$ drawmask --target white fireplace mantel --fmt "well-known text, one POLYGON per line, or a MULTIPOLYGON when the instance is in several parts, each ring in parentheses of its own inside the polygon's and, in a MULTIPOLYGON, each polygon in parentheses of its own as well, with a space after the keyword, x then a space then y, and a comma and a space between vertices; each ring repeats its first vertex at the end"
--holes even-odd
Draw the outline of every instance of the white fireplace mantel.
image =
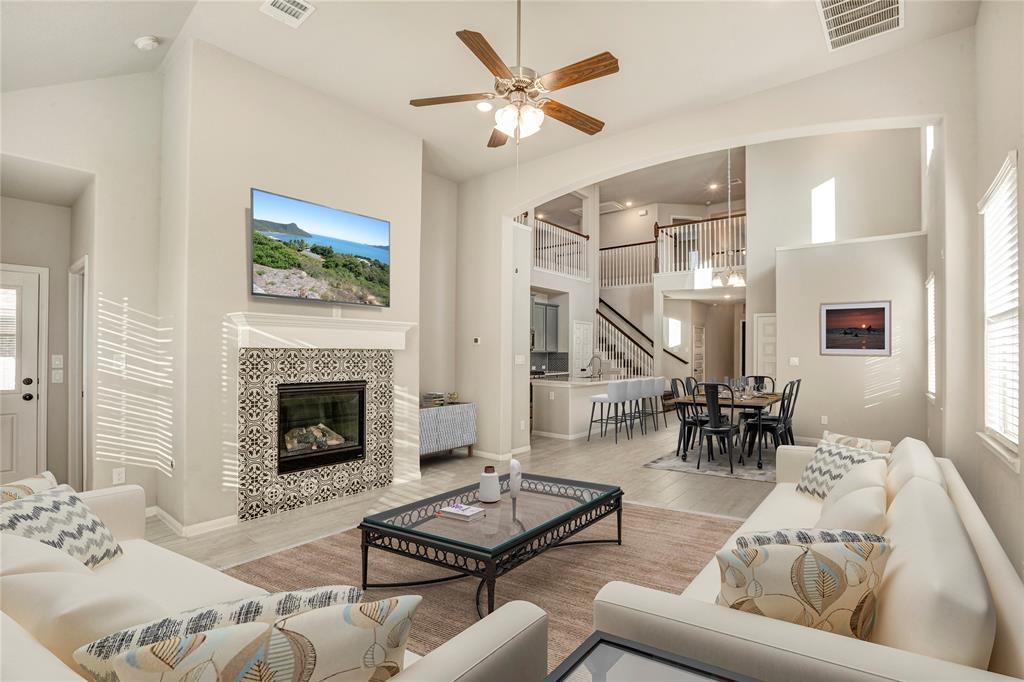
POLYGON ((400 321, 345 318, 246 312, 236 312, 227 314, 228 320, 236 327, 238 347, 286 348, 290 347, 301 348, 381 349, 403 350, 406 346, 406 335, 417 324, 400 321))

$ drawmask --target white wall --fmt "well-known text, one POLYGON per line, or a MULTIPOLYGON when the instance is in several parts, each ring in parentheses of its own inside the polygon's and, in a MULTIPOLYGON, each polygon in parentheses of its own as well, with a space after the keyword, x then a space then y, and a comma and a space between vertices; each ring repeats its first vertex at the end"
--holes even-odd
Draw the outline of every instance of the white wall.
POLYGON ((747 150, 747 195, 748 255, 747 259, 748 319, 752 325, 752 314, 775 311, 775 247, 812 243, 811 190, 831 178, 835 179, 835 219, 837 240, 876 235, 917 231, 921 230, 920 151, 919 133, 915 128, 846 133, 799 138, 749 146, 747 150))
MULTIPOLYGON (((665 203, 653 203, 642 206, 635 206, 619 211, 604 214, 600 217, 601 247, 607 247, 654 240, 654 224, 665 225, 671 223, 673 215, 700 217, 707 215, 707 207, 700 205, 665 203), (647 215, 641 215, 645 210, 647 215)), ((738 210, 736 201, 733 210, 738 210)))
MULTIPOLYGON (((1024 27, 1024 8, 1020 2, 981 2, 977 20, 976 96, 978 129, 976 166, 972 199, 979 200, 987 189, 1010 150, 1016 149, 1018 154, 1018 199, 1024 198, 1024 175, 1021 165, 1024 160, 1024 27)), ((977 437, 969 431, 980 431, 984 420, 979 410, 966 435, 973 446, 969 452, 975 471, 968 481, 982 508, 1020 573, 1024 574, 1024 534, 1021 530, 1021 521, 1024 517, 1024 473, 1014 471, 984 447, 979 446, 977 437)), ((947 288, 964 286, 969 293, 961 308, 955 301, 947 303, 947 328, 957 325, 969 328, 980 342, 982 298, 980 284, 980 266, 966 271, 966 277, 948 281, 947 288), (970 322, 966 325, 962 317, 971 313, 970 322)), ((956 393, 955 386, 946 391, 947 439, 949 433, 951 414, 966 396, 956 393)), ((980 346, 971 363, 965 363, 962 357, 947 357, 947 363, 966 365, 961 371, 973 369, 976 381, 981 365, 980 346)), ((976 216, 971 230, 975 239, 980 233, 980 221, 976 216)))
MULTIPOLYGON (((48 355, 58 354, 68 358, 68 278, 71 220, 71 208, 6 197, 0 199, 0 262, 4 263, 48 268, 48 355)), ((68 482, 67 435, 67 383, 55 384, 43 377, 47 408, 46 464, 61 483, 68 482)))
POLYGON ((74 208, 72 258, 88 253, 92 272, 88 302, 96 322, 90 341, 97 354, 89 358, 87 395, 92 415, 91 431, 96 438, 89 456, 95 459, 91 487, 110 486, 113 466, 127 466, 127 481, 145 487, 148 505, 156 503, 158 464, 151 450, 156 437, 138 437, 125 428, 139 426, 136 406, 154 398, 154 387, 147 374, 160 370, 149 354, 149 345, 138 331, 155 326, 157 308, 156 285, 159 210, 161 75, 145 73, 4 93, 0 113, 0 137, 4 153, 93 173, 97 179, 74 208), (120 357, 123 353, 126 361, 122 369, 120 357))
POLYGON ((455 328, 456 286, 457 185, 453 181, 424 172, 422 194, 422 228, 420 262, 420 392, 455 390, 455 328))
POLYGON ((777 305, 778 353, 780 360, 777 388, 794 377, 802 380, 794 422, 796 437, 817 439, 822 431, 820 416, 828 416, 828 429, 840 433, 897 441, 906 436, 923 439, 928 431, 924 395, 926 384, 925 351, 926 333, 924 283, 926 262, 925 236, 916 236, 779 250, 778 255, 777 305), (825 303, 874 301, 891 300, 891 356, 826 356, 820 354, 820 304, 825 303), (793 357, 799 358, 799 367, 790 367, 787 360, 793 357))
MULTIPOLYGON (((169 202, 185 201, 184 210, 168 217, 187 216, 176 238, 187 243, 185 267, 174 273, 186 290, 184 350, 188 359, 187 382, 174 388, 185 393, 186 434, 175 455, 184 472, 182 524, 190 525, 235 514, 236 499, 234 477, 237 463, 235 445, 237 398, 230 390, 234 378, 222 376, 234 332, 226 323, 227 313, 245 311, 419 322, 421 192, 423 184, 421 139, 363 115, 336 100, 278 76, 198 40, 192 44, 189 77, 179 84, 187 89, 187 136, 186 181, 165 183, 169 202), (251 186, 391 221, 391 307, 383 309, 260 300, 249 295, 247 211, 251 186)), ((395 474, 398 479, 418 478, 419 333, 415 329, 408 335, 406 349, 395 353, 395 474)), ((172 224, 164 226, 173 233, 179 228, 172 224)))

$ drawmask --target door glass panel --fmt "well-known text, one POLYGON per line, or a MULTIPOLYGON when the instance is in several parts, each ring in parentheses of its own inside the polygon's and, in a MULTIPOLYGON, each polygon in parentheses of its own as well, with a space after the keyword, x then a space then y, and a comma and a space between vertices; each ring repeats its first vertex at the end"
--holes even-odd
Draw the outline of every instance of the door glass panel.
POLYGON ((18 321, 18 288, 2 287, 0 291, 0 391, 12 391, 16 389, 17 357, 18 321))

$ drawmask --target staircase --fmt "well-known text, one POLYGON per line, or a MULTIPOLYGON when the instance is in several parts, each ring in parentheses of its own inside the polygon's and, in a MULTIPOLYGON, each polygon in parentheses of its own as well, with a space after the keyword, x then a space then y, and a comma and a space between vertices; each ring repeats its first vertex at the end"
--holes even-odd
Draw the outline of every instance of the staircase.
MULTIPOLYGON (((604 374, 618 374, 623 377, 646 376, 653 376, 653 339, 634 323, 601 298, 596 312, 595 350, 608 361, 609 368, 604 374)), ((689 365, 688 361, 663 348, 664 353, 683 365, 689 365)))

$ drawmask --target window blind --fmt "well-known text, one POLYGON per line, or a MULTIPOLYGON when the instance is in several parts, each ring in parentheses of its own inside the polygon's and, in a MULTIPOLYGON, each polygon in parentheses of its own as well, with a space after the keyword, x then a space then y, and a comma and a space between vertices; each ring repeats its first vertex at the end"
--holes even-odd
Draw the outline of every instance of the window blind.
POLYGON ((985 428, 989 433, 1000 437, 1015 449, 1018 444, 1019 402, 1019 259, 1016 157, 1011 154, 979 206, 983 219, 984 259, 984 304, 985 326, 984 352, 985 428))
POLYGON ((936 327, 936 305, 934 276, 930 276, 926 282, 927 312, 927 394, 934 398, 937 394, 937 350, 936 327))

